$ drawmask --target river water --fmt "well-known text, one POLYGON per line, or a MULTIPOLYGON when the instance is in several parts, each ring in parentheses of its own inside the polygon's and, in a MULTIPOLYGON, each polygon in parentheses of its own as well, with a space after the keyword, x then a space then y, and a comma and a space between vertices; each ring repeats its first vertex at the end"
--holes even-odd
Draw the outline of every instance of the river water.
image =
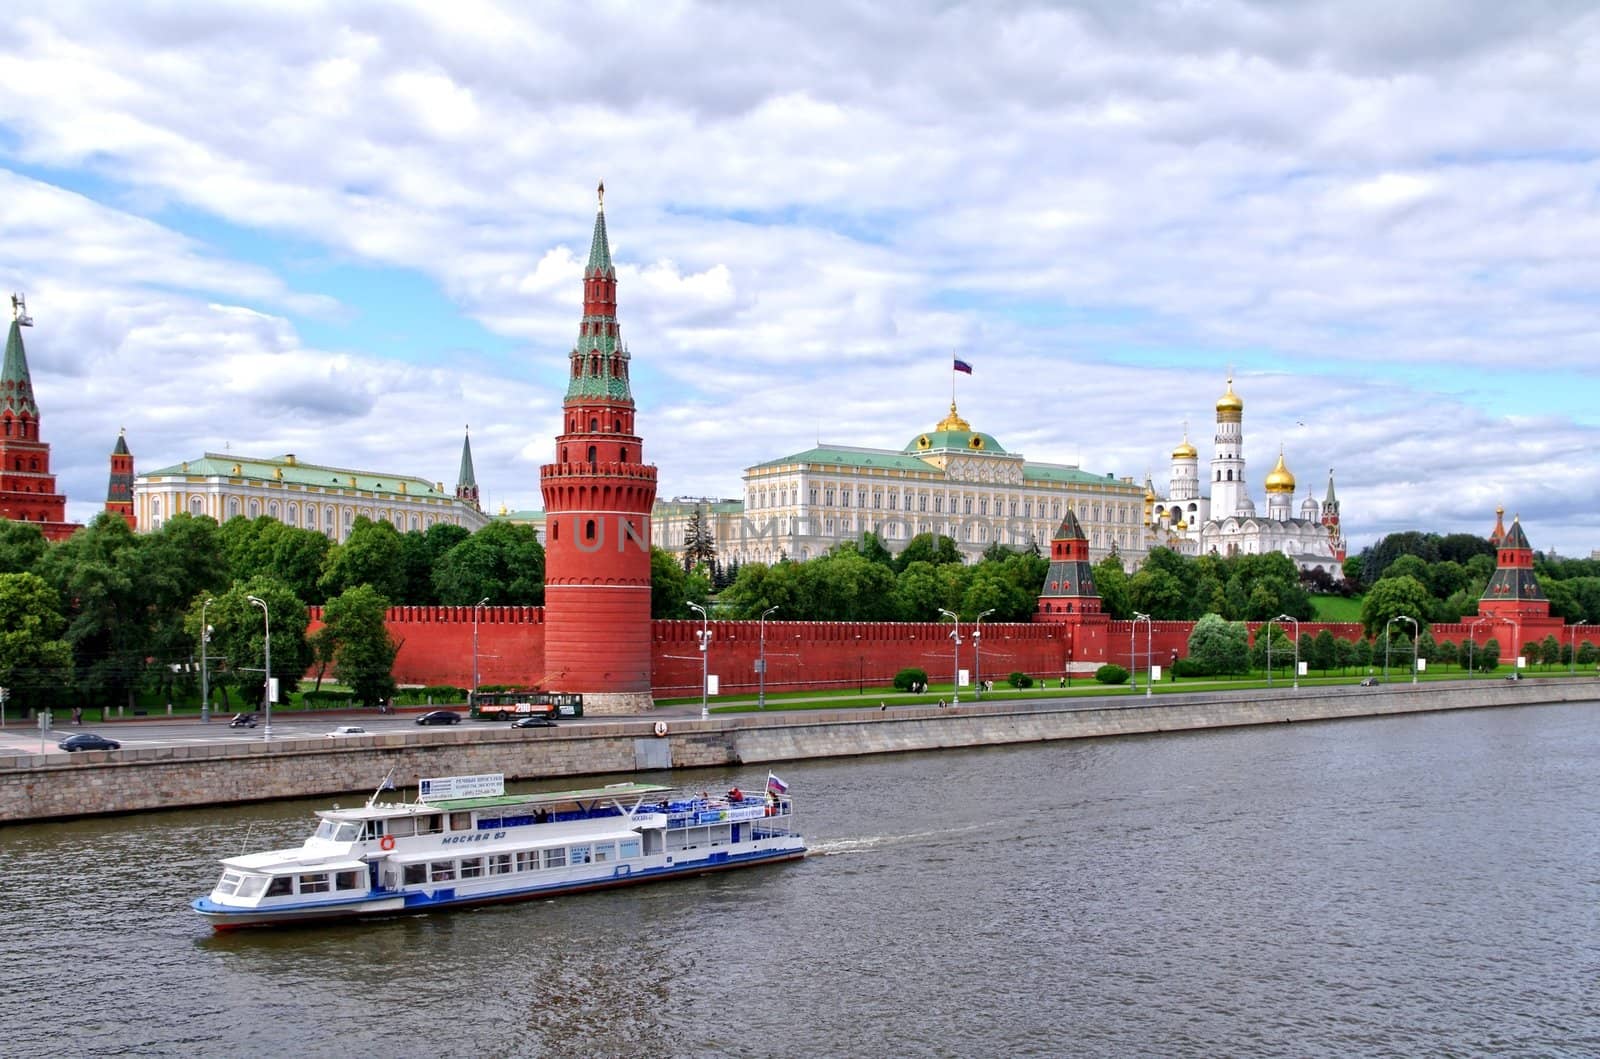
MULTIPOLYGON (((214 935, 185 902, 211 888, 219 855, 299 842, 319 801, 0 828, 0 1053, 277 1056, 843 1056, 1600 1055, 1600 714, 1592 703, 783 764, 814 853, 804 861, 600 894, 347 926, 214 935)), ((638 777, 699 787, 761 787, 765 768, 638 777)))

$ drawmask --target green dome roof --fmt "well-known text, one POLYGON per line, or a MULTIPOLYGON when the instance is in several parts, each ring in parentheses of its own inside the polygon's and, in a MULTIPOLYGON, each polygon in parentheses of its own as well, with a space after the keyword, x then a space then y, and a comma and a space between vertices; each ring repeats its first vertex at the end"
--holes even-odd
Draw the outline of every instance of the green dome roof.
POLYGON ((993 436, 985 433, 972 431, 969 423, 958 414, 955 403, 952 402, 949 414, 931 431, 912 439, 904 448, 904 452, 915 453, 956 450, 1002 453, 1006 451, 993 436))

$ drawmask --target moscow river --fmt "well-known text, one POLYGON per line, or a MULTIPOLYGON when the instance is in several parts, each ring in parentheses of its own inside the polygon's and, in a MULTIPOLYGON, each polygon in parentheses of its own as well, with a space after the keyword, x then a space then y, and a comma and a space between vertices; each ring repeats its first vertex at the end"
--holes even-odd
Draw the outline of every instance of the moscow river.
MULTIPOLYGON (((0 1049, 8 1056, 114 1054, 209 1056, 1161 1056, 1600 1055, 1600 704, 1575 704, 782 764, 813 850, 805 861, 605 893, 345 926, 214 936, 186 902, 211 889, 219 856, 299 842, 319 801, 0 828, 0 888, 7 905, 0 937, 0 1049)), ((765 768, 638 777, 709 789, 762 786, 765 768)))

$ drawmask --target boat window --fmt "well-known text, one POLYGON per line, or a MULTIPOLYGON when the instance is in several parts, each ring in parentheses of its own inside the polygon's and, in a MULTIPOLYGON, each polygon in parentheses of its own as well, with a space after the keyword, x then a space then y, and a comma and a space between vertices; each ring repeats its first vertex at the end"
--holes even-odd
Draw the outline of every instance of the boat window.
POLYGON ((616 848, 614 843, 599 843, 594 846, 594 862, 604 862, 611 861, 616 859, 616 848))
POLYGON ((404 868, 403 880, 405 884, 411 885, 422 884, 426 882, 427 864, 406 864, 404 868))
POLYGON ((239 887, 238 896, 246 898, 256 898, 262 895, 268 885, 268 877, 260 875, 251 875, 244 878, 239 887))
POLYGON ((619 847, 619 855, 621 859, 635 858, 641 856, 641 845, 639 839, 627 839, 620 842, 619 847))
POLYGON ((314 893, 324 893, 330 891, 330 876, 326 872, 305 874, 299 877, 299 892, 303 894, 314 893))
POLYGON ((430 867, 430 877, 432 881, 453 881, 455 877, 455 870, 456 866, 454 861, 445 861, 441 862, 431 862, 430 867))
POLYGON ((436 834, 443 832, 443 814, 431 814, 417 820, 416 834, 436 834))
POLYGON ((516 854, 516 871, 534 871, 539 869, 539 851, 524 851, 516 854))
POLYGON ((460 878, 464 879, 481 877, 483 873, 483 858, 467 858, 460 861, 460 878))
POLYGON ((455 812, 450 814, 450 830, 455 831, 464 831, 472 829, 472 813, 465 811, 455 812))
POLYGON ((544 857, 543 866, 547 868, 564 867, 566 863, 566 850, 563 848, 549 849, 544 851, 544 857))
POLYGON ((291 876, 273 877, 265 895, 269 897, 289 895, 293 892, 293 881, 291 876))
POLYGON ((318 831, 319 836, 339 842, 354 842, 360 837, 361 829, 359 824, 350 821, 338 822, 324 820, 318 831), (324 835, 324 828, 329 829, 324 835))
POLYGON ((382 820, 368 820, 364 822, 364 828, 362 834, 362 838, 371 839, 381 837, 385 832, 382 820))
POLYGON ((490 874, 505 874, 513 871, 512 854, 497 854, 488 857, 488 869, 490 874))
POLYGON ((364 888, 362 880, 362 872, 353 871, 341 871, 336 874, 335 887, 340 890, 351 890, 364 888))
POLYGON ((334 822, 325 819, 320 822, 313 836, 319 839, 325 839, 332 840, 334 833, 334 822))
POLYGON ((387 821, 386 833, 398 837, 408 837, 414 835, 417 829, 417 821, 412 818, 395 818, 387 821))
POLYGON ((570 863, 574 865, 591 863, 592 859, 591 847, 587 845, 572 846, 570 852, 570 863))
POLYGON ((232 871, 225 871, 222 875, 216 889, 219 894, 232 895, 236 893, 243 878, 240 874, 232 871))

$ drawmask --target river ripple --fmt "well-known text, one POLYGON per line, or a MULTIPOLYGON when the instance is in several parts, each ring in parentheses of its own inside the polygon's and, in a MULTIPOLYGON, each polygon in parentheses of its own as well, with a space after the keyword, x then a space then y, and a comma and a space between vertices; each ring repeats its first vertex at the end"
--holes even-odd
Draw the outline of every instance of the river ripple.
MULTIPOLYGON (((1600 727, 1595 704, 1574 704, 779 765, 798 800, 814 854, 803 862, 600 894, 344 927, 213 936, 185 904, 214 882, 217 856, 299 841, 315 802, 0 828, 0 889, 8 903, 0 938, 0 1021, 4 1054, 688 1056, 1295 1055, 1600 1055, 1596 908, 1600 890, 1600 727)), ((641 777, 697 787, 761 786, 764 768, 641 777)))

